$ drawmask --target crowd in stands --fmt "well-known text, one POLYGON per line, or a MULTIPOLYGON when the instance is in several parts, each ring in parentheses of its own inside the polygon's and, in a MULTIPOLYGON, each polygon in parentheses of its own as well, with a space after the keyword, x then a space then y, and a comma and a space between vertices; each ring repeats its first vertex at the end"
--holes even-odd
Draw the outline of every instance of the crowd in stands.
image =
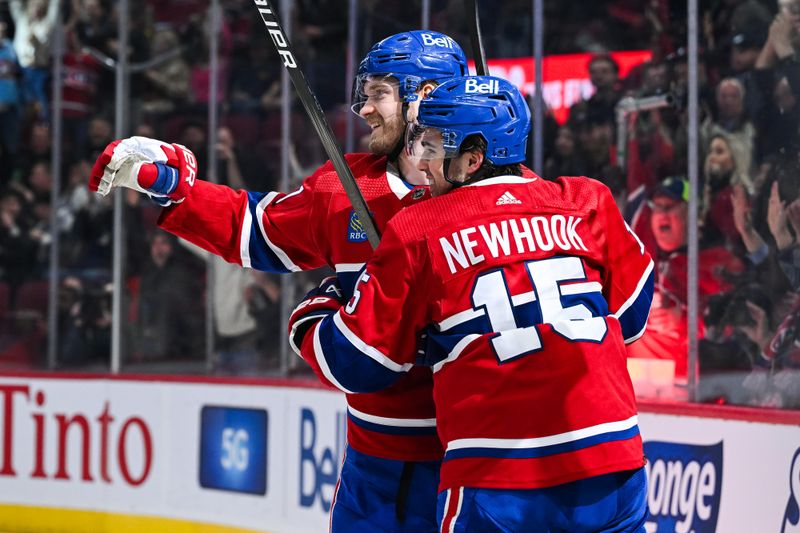
MULTIPOLYGON (((609 185, 631 227, 656 260, 656 297, 645 337, 631 346, 630 356, 673 360, 679 383, 688 376, 687 281, 688 198, 699 198, 699 371, 704 400, 770 406, 800 406, 800 243, 800 0, 712 0, 701 2, 698 67, 700 185, 692 192, 688 183, 688 97, 687 14, 685 4, 660 0, 608 0, 581 4, 581 14, 569 3, 545 2, 545 49, 547 54, 590 52, 587 68, 593 95, 571 107, 564 123, 545 113, 543 178, 585 174, 609 185), (669 95, 672 106, 627 115, 624 165, 618 164, 616 107, 622 98, 669 95), (621 77, 613 50, 649 50, 652 58, 621 77)), ((47 281, 53 232, 58 232, 61 276, 59 297, 60 363, 70 365, 104 360, 108 355, 112 220, 111 199, 88 194, 84 185, 93 160, 114 135, 114 63, 118 53, 116 3, 110 0, 63 0, 56 15, 59 0, 12 0, 0 6, 0 283, 0 360, 19 361, 21 353, 43 353, 41 288, 47 281), (62 162, 59 199, 51 203, 52 41, 56 24, 64 25, 62 162)), ((208 2, 199 0, 147 1, 131 10, 129 132, 179 142, 196 152, 201 169, 207 168, 209 81, 216 74, 221 125, 217 135, 217 180, 236 188, 278 190, 282 150, 291 156, 293 181, 326 159, 300 106, 293 98, 291 147, 281 147, 281 65, 249 0, 223 0, 218 71, 210 71, 208 2)), ((205 352, 204 315, 185 311, 199 308, 207 278, 204 256, 154 229, 159 208, 133 194, 125 197, 126 288, 131 360, 201 358, 205 352)), ((212 289, 218 370, 235 372, 277 356, 279 283, 273 276, 241 271, 213 261, 209 270, 222 288, 212 289)), ((347 10, 332 0, 294 1, 292 39, 311 84, 342 144, 347 124, 349 88, 346 78, 347 10)), ((530 56, 532 19, 529 1, 482 2, 484 43, 489 57, 530 56)), ((383 36, 420 25, 421 2, 361 0, 356 55, 383 36)), ((431 1, 430 27, 469 43, 462 1, 431 1)), ((357 138, 365 132, 359 121, 354 122, 357 138)))

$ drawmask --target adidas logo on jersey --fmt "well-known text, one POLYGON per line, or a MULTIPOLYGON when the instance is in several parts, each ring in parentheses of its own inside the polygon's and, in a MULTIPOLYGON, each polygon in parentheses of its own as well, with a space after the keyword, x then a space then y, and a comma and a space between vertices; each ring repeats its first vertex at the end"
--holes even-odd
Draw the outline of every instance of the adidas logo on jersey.
POLYGON ((497 200, 495 205, 522 204, 522 202, 513 196, 510 192, 506 191, 497 200))

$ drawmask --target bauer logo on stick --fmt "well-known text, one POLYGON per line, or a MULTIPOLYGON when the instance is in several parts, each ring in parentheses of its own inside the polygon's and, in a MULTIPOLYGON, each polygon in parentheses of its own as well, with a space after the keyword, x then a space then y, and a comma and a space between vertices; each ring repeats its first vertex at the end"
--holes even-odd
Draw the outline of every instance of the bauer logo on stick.
POLYGON ((254 0, 255 3, 272 39, 276 45, 278 52, 282 58, 284 65, 288 68, 296 68, 297 64, 289 47, 289 44, 273 12, 268 0, 254 0))

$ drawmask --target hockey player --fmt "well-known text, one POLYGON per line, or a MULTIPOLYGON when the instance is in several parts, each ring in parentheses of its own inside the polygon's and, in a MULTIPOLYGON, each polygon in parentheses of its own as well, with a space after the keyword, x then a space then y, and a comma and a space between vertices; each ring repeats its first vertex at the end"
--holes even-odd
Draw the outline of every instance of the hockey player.
MULTIPOLYGON (((94 166, 91 187, 105 194, 114 186, 126 186, 144 192, 168 207, 160 215, 159 226, 235 264, 275 272, 290 272, 328 266, 334 268, 346 296, 351 294, 359 271, 373 252, 330 162, 323 165, 292 194, 237 191, 197 179, 198 168, 193 154, 182 146, 136 137, 112 143, 94 166)), ((435 503, 442 449, 436 433, 430 369, 417 368, 387 390, 368 395, 348 395, 348 447, 331 508, 332 532, 426 532, 436 530, 435 503)), ((346 158, 380 231, 400 209, 427 196, 427 179, 402 149, 407 116, 413 116, 421 98, 441 81, 466 74, 466 58, 460 46, 446 35, 431 31, 410 31, 391 36, 373 46, 362 62, 354 86, 354 110, 371 126, 370 154, 348 154, 346 158)))
POLYGON ((445 451, 438 502, 438 518, 442 532, 573 531, 643 531, 646 514, 645 464, 633 389, 626 368, 625 344, 643 335, 653 291, 653 262, 624 221, 608 188, 589 178, 560 178, 554 181, 520 177, 531 116, 523 98, 509 82, 493 77, 466 77, 442 83, 419 106, 419 125, 409 129, 407 147, 422 158, 420 167, 432 181, 432 199, 406 209, 390 221, 377 250, 359 279, 352 298, 342 308, 328 281, 298 306, 289 321, 293 342, 331 384, 350 392, 374 391, 415 370, 420 360, 432 366, 438 429, 445 451), (413 339, 428 332, 421 353, 413 339))

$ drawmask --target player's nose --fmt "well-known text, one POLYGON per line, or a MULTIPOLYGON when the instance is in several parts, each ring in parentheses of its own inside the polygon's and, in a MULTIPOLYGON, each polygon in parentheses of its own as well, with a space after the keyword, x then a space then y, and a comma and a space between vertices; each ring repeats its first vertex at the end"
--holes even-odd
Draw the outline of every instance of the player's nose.
POLYGON ((375 108, 368 100, 361 108, 358 113, 362 118, 366 119, 367 117, 375 112, 375 108))

